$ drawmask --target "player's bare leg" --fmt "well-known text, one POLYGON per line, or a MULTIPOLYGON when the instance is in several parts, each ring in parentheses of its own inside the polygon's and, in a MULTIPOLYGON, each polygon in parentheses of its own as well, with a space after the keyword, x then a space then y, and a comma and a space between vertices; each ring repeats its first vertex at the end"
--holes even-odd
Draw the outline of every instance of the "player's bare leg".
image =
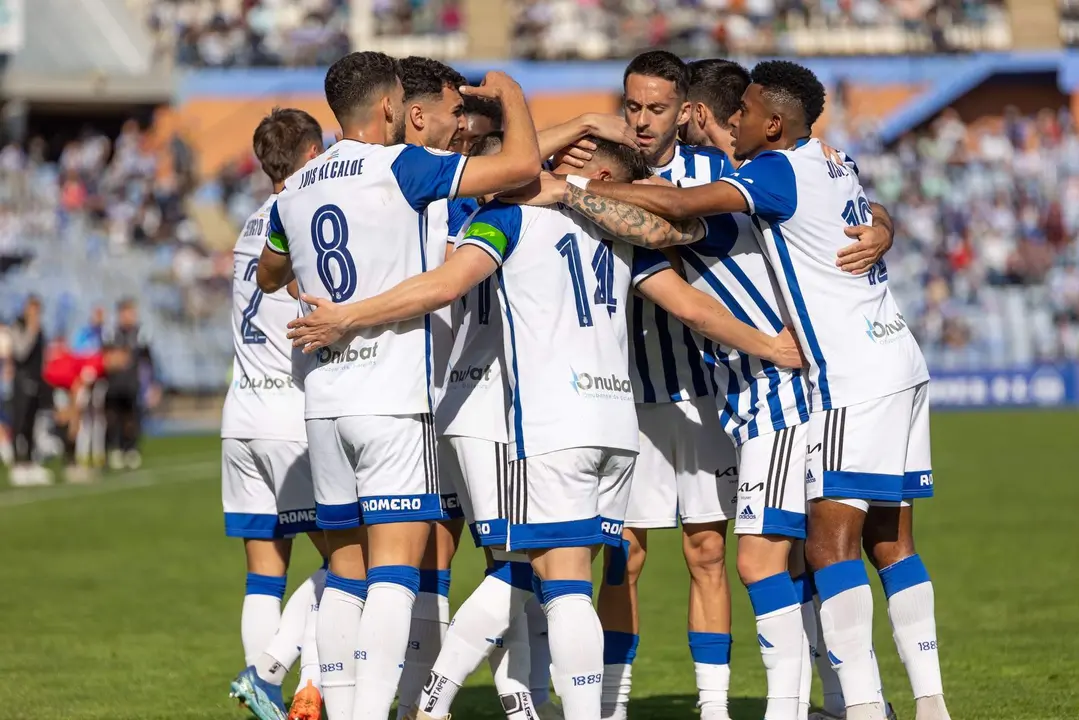
POLYGON ((802 664, 806 649, 806 635, 802 624, 801 602, 789 571, 789 559, 792 543, 791 537, 746 534, 739 537, 738 556, 738 571, 743 583, 748 589, 756 620, 758 642, 765 667, 768 684, 768 701, 766 714, 768 718, 797 720, 800 716, 800 698, 802 686, 802 664))
POLYGON ((710 523, 687 524, 683 526, 683 551, 690 578, 688 621, 688 635, 690 651, 693 658, 699 697, 698 705, 703 720, 726 720, 730 671, 729 667, 731 638, 730 593, 725 561, 727 521, 710 523))
POLYGON ((601 585, 598 602, 598 613, 602 623, 604 640, 604 671, 602 701, 603 718, 616 720, 625 716, 632 685, 632 664, 635 658, 639 637, 638 584, 647 556, 647 530, 642 528, 625 528, 622 533, 626 557, 618 559, 625 562, 624 578, 610 578, 610 569, 616 549, 605 547, 605 582, 601 585))
POLYGON ((330 560, 326 583, 317 618, 316 641, 321 668, 322 692, 326 708, 328 720, 351 720, 355 701, 356 658, 358 629, 367 595, 367 584, 364 551, 366 528, 354 528, 328 531, 324 533, 330 560))
POLYGON ((592 601, 591 567, 593 554, 589 547, 561 547, 528 552, 540 581, 541 594, 547 619, 555 690, 561 699, 566 717, 576 720, 598 720, 601 716, 601 705, 603 670, 603 630, 592 601))
POLYGON ((374 524, 367 526, 368 568, 368 598, 359 625, 357 644, 356 685, 353 720, 384 720, 389 713, 398 687, 407 648, 413 608, 420 585, 419 566, 426 547, 432 523, 425 521, 374 524))
POLYGON ((407 652, 398 692, 398 719, 405 717, 410 709, 415 707, 440 651, 450 619, 449 598, 450 566, 457 549, 464 524, 463 518, 434 523, 420 566, 420 588, 414 607, 407 652))
POLYGON ((814 581, 821 600, 820 629, 829 650, 831 661, 839 676, 845 699, 848 720, 885 720, 885 707, 880 698, 879 676, 872 647, 872 595, 861 557, 861 539, 867 504, 863 501, 843 501, 824 499, 811 502, 809 506, 808 535, 806 546, 806 558, 814 573, 814 581))
POLYGON ((933 587, 928 573, 915 548, 913 533, 913 504, 900 505, 872 505, 868 511, 863 536, 864 549, 879 574, 888 600, 888 612, 897 649, 906 668, 916 702, 916 720, 950 720, 943 694, 935 619, 933 587))

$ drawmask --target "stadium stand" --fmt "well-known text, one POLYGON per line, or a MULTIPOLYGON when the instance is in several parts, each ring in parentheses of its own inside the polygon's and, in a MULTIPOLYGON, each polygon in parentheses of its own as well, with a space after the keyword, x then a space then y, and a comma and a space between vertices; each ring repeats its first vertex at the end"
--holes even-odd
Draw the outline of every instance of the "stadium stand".
POLYGON ((594 59, 629 56, 648 47, 664 47, 686 56, 709 56, 735 54, 835 55, 923 53, 1007 49, 1012 39, 1004 2, 965 2, 961 0, 860 0, 854 3, 816 0, 630 0, 598 2, 594 0, 525 0, 518 2, 514 38, 517 55, 533 59, 594 59))

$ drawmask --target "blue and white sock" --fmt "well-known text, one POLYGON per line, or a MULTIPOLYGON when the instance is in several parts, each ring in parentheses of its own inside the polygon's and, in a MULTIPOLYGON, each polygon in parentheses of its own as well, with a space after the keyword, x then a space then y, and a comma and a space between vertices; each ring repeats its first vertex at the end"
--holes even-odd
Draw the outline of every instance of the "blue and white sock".
POLYGON ((253 666, 260 655, 266 648, 278 630, 281 617, 281 605, 287 585, 287 577, 262 575, 254 573, 246 573, 245 593, 241 615, 241 636, 246 666, 253 666))
POLYGON ((317 633, 318 615, 325 589, 327 572, 325 563, 320 573, 314 574, 314 596, 311 603, 308 607, 300 658, 300 670, 298 688, 305 688, 309 680, 321 693, 321 676, 320 663, 317 644, 317 633))
POLYGON ((262 680, 280 686, 289 670, 299 658, 301 653, 309 609, 315 601, 315 587, 320 581, 324 586, 326 570, 319 569, 296 589, 285 604, 277 631, 255 664, 257 673, 262 680))
POLYGON ((515 617, 522 613, 526 601, 531 595, 532 567, 527 563, 496 562, 482 582, 456 613, 444 639, 442 650, 435 662, 428 682, 420 695, 417 707, 434 718, 447 716, 458 691, 465 681, 501 641, 515 617))
POLYGON ((552 679, 567 718, 593 719, 601 717, 601 701, 603 682, 603 633, 600 621, 592 602, 592 582, 578 580, 544 580, 541 585, 542 598, 548 623, 548 636, 552 660, 552 679))
POLYGON ((604 671, 602 701, 602 719, 607 720, 618 720, 626 717, 627 709, 632 686, 632 668, 639 642, 639 635, 622 632, 604 630, 603 635, 603 653, 604 671))
POLYGON ((502 645, 492 650, 489 660, 496 690, 507 720, 534 720, 537 716, 529 688, 530 664, 528 621, 528 614, 523 609, 517 613, 506 632, 502 636, 502 645))
POLYGON ((699 698, 697 706, 701 711, 701 720, 726 720, 728 716, 728 699, 730 679, 731 635, 727 633, 688 632, 689 649, 693 659, 699 698))
POLYGON ((449 623, 449 593, 451 577, 450 570, 428 570, 420 569, 420 588, 413 609, 408 646, 398 692, 398 702, 397 719, 401 720, 411 708, 417 705, 422 691, 442 647, 442 643, 449 623))
POLYGON ((533 702, 538 709, 550 700, 551 662, 547 619, 538 595, 534 592, 525 603, 525 612, 528 618, 529 649, 530 659, 529 686, 533 702))
POLYGON ((407 648, 413 607, 419 588, 419 569, 403 565, 387 565, 371 568, 368 572, 368 596, 358 630, 356 672, 356 699, 353 712, 353 720, 386 720, 397 691, 407 648))
POLYGON ((888 612, 898 653, 906 668, 915 699, 943 694, 934 610, 934 590, 928 573, 919 555, 915 554, 883 569, 879 573, 888 602, 888 612))
POLYGON ((328 571, 326 582, 317 616, 316 639, 321 671, 322 693, 327 712, 327 720, 351 720, 354 706, 356 673, 357 636, 368 591, 367 580, 343 578, 328 571))
POLYGON ((767 697, 766 720, 797 720, 801 675, 801 664, 805 641, 799 602, 791 576, 785 571, 750 584, 747 588, 756 619, 757 638, 767 677, 767 697))
POLYGON ((818 628, 816 614, 816 608, 813 600, 814 590, 811 576, 808 572, 792 579, 795 595, 800 604, 800 612, 804 635, 798 715, 799 720, 807 720, 811 701, 813 666, 816 651, 818 628))
POLYGON ((821 600, 820 618, 822 632, 827 644, 831 664, 839 678, 847 708, 877 703, 879 695, 879 684, 876 679, 875 660, 872 650, 872 627, 873 599, 864 565, 861 559, 836 563, 814 572, 814 581, 821 600))

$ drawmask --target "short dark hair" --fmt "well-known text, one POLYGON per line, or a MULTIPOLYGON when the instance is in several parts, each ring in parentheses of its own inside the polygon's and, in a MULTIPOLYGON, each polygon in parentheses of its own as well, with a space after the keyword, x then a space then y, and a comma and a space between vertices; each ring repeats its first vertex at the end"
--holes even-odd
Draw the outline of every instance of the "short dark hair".
POLYGON ((648 77, 654 77, 674 82, 677 94, 684 97, 688 93, 689 81, 686 64, 676 55, 667 51, 659 50, 651 50, 638 55, 627 65, 623 78, 623 86, 631 74, 637 74, 648 77))
POLYGON ((264 171, 275 184, 283 182, 301 166, 303 155, 312 144, 322 148, 322 129, 317 120, 305 111, 292 108, 283 109, 275 107, 259 124, 254 133, 253 140, 254 151, 264 171))
POLYGON ((710 110, 717 121, 726 127, 730 117, 740 108, 743 94, 752 80, 749 71, 738 63, 722 59, 706 59, 692 62, 688 65, 689 81, 689 101, 702 103, 710 110))
POLYGON ((802 112, 807 128, 811 128, 823 112, 826 92, 822 84, 813 72, 804 66, 788 61, 776 61, 758 62, 751 74, 752 82, 761 86, 764 94, 772 103, 796 108, 802 112))
POLYGON ((408 102, 421 97, 432 96, 440 96, 445 87, 450 87, 456 89, 468 83, 464 77, 452 68, 436 60, 418 56, 410 56, 399 61, 401 78, 404 89, 404 100, 408 102))
POLYGON ((488 118, 496 128, 501 128, 503 124, 503 116, 502 107, 499 102, 485 98, 470 96, 465 96, 464 99, 463 111, 465 115, 477 115, 483 117, 488 118))
POLYGON ((619 181, 630 182, 650 177, 651 173, 647 162, 640 151, 623 144, 595 137, 591 135, 585 139, 597 145, 593 156, 601 156, 611 161, 624 171, 626 175, 619 181))
POLYGON ((397 60, 383 53, 370 51, 349 53, 332 64, 326 74, 324 85, 326 100, 338 121, 342 123, 358 109, 362 108, 374 100, 376 93, 387 89, 395 84, 401 76, 400 66, 397 60))
POLYGON ((487 134, 474 142, 470 150, 469 155, 474 157, 483 156, 487 156, 497 154, 502 148, 503 135, 502 131, 498 130, 487 134))

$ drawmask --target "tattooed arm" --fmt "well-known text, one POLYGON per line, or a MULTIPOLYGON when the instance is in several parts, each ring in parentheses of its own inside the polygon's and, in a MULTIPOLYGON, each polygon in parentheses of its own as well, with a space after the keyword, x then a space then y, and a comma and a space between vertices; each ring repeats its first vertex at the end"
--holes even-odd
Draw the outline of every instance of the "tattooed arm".
POLYGON ((650 248, 661 248, 692 243, 703 238, 704 228, 700 220, 694 219, 672 223, 654 214, 628 203, 602 197, 566 182, 561 200, 563 204, 596 224, 612 236, 633 245, 650 248))

